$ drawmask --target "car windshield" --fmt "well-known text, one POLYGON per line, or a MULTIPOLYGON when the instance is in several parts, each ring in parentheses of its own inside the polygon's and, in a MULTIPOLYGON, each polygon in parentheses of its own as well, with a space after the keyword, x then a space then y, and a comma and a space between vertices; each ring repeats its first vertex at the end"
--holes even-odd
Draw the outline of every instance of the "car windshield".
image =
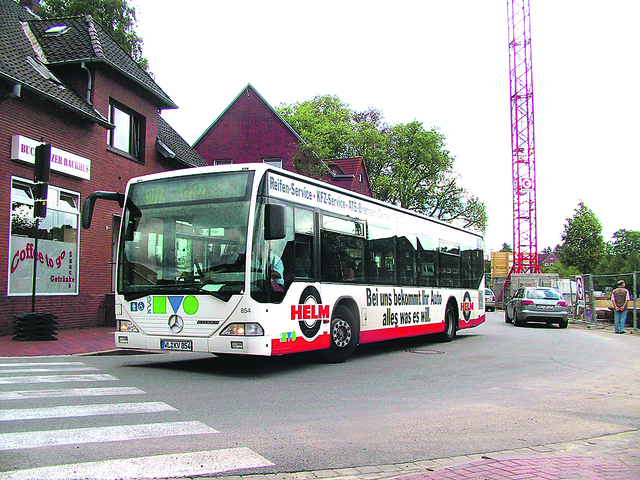
POLYGON ((250 172, 228 172, 209 175, 196 175, 143 182, 131 185, 125 207, 118 264, 118 290, 128 300, 154 294, 208 293, 227 301, 232 294, 243 292, 245 280, 247 235, 251 178, 250 172))
POLYGON ((539 299, 556 300, 560 300, 561 296, 559 292, 553 290, 545 289, 537 289, 533 290, 528 290, 526 297, 530 299, 539 299))

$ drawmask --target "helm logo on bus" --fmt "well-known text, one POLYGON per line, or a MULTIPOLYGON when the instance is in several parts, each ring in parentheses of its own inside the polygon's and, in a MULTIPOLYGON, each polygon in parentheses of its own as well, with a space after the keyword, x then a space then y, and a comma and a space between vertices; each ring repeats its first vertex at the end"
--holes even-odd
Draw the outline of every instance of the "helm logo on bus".
POLYGON ((323 322, 328 322, 330 318, 330 309, 329 305, 318 304, 314 303, 307 303, 305 304, 291 305, 291 320, 297 321, 303 336, 309 339, 314 338, 319 332, 323 322))
POLYGON ((461 306, 461 308, 464 319, 465 322, 469 322, 474 305, 471 299, 469 292, 465 292, 461 306))
POLYGON ((328 319, 330 318, 329 305, 307 304, 302 305, 291 305, 291 320, 317 320, 328 319))

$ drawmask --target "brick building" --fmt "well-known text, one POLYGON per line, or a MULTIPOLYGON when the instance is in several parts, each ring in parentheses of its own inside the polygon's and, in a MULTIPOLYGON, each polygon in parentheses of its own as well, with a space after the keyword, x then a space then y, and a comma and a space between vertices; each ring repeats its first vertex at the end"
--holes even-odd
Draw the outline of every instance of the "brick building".
MULTIPOLYGON (((255 89, 252 85, 248 84, 200 137, 192 147, 210 165, 240 163, 267 163, 294 172, 294 162, 299 146, 306 143, 295 131, 255 89)), ((371 187, 363 157, 339 159, 325 160, 327 172, 322 179, 328 183, 372 197, 371 187)))
POLYGON ((80 231, 80 207, 87 195, 96 190, 123 191, 127 180, 133 176, 204 165, 204 161, 160 116, 161 110, 177 108, 173 101, 90 16, 41 21, 33 12, 38 6, 34 0, 0 0, 0 182, 4 184, 0 198, 0 229, 10 238, 0 246, 0 268, 8 274, 0 276, 0 336, 11 333, 14 314, 31 311, 32 294, 34 233, 38 226, 38 246, 36 311, 49 311, 58 316, 58 329, 102 325, 109 321, 113 281, 112 268, 115 236, 118 228, 120 211, 116 203, 101 202, 96 209, 91 229, 80 231), (46 217, 38 224, 33 215, 34 193, 34 148, 43 142, 52 144, 51 168, 46 217))

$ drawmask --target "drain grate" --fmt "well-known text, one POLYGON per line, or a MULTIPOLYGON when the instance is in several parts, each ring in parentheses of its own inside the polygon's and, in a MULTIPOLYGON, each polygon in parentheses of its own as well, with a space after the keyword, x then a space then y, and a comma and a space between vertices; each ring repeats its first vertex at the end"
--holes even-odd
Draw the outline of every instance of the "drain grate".
POLYGON ((444 354, 445 352, 437 350, 427 349, 423 349, 421 350, 407 350, 408 353, 419 354, 427 355, 444 354))

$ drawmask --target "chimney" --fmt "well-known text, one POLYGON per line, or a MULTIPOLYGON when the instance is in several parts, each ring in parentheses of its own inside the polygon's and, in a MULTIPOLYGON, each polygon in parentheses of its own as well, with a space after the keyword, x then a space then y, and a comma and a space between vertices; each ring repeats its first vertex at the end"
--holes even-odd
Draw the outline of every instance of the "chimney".
POLYGON ((28 8, 29 10, 35 14, 38 14, 40 8, 39 4, 40 0, 20 0, 21 7, 22 6, 28 8))

